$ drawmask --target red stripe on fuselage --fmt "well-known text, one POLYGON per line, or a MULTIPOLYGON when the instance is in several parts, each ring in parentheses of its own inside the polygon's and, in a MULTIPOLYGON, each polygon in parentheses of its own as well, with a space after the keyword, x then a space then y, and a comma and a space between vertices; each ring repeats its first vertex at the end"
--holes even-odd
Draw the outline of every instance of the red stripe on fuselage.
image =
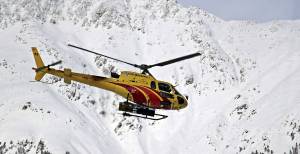
POLYGON ((125 88, 130 92, 128 93, 131 93, 133 97, 133 102, 134 102, 141 105, 147 105, 147 100, 145 96, 140 90, 133 86, 128 85, 119 83, 113 83, 116 84, 125 88))
POLYGON ((143 90, 143 92, 147 94, 150 100, 150 105, 148 105, 154 108, 160 108, 160 100, 159 96, 160 98, 159 94, 158 94, 153 90, 147 87, 139 86, 136 87, 141 88, 139 89, 143 90))

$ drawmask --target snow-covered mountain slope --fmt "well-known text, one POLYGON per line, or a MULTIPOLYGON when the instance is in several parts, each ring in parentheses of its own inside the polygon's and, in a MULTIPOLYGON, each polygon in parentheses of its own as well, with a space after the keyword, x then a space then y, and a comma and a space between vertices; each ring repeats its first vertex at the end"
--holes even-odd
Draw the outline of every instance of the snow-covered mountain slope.
POLYGON ((300 21, 277 21, 259 24, 248 21, 233 21, 227 22, 197 8, 185 8, 172 1, 161 0, 153 1, 142 0, 138 1, 120 0, 98 1, 94 0, 52 1, 8 1, 0 0, 0 7, 0 153, 104 153, 256 153, 281 153, 299 150, 300 136, 300 21), (100 57, 83 53, 66 46, 67 43, 73 43, 95 51, 131 62, 151 64, 195 52, 202 52, 203 56, 160 68, 154 68, 150 71, 159 79, 173 82, 181 92, 188 95, 190 99, 188 107, 179 111, 157 111, 170 116, 165 120, 154 122, 141 119, 121 117, 117 110, 118 102, 125 100, 112 93, 74 82, 70 85, 65 84, 61 79, 48 75, 41 82, 33 82, 35 73, 30 68, 35 66, 30 47, 38 47, 45 62, 49 64, 61 59, 64 63, 56 68, 66 67, 78 72, 108 76, 110 71, 135 70, 134 68, 100 57))

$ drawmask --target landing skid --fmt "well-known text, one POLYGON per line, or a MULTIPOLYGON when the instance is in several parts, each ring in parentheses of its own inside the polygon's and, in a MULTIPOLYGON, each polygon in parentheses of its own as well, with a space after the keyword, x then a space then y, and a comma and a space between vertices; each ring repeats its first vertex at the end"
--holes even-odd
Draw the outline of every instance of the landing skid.
POLYGON ((124 116, 133 117, 137 117, 145 119, 153 120, 157 120, 155 121, 160 120, 167 118, 169 116, 159 114, 155 114, 155 116, 153 117, 157 117, 159 118, 153 118, 146 115, 133 114, 125 112, 124 111, 122 115, 124 116))

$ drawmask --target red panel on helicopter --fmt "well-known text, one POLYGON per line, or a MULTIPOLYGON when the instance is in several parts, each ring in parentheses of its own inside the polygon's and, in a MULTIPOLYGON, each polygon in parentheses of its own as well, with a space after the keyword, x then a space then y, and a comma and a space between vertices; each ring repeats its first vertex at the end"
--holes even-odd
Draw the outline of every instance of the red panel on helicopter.
POLYGON ((138 89, 139 87, 142 91, 143 89, 143 92, 147 94, 150 100, 150 103, 152 103, 148 106, 155 108, 160 108, 160 99, 161 99, 159 95, 153 90, 149 88, 141 86, 138 86, 138 89))
POLYGON ((114 83, 125 88, 130 92, 128 93, 131 93, 133 97, 133 101, 138 104, 143 105, 147 105, 147 100, 144 94, 137 88, 133 86, 128 85, 119 83, 114 83))

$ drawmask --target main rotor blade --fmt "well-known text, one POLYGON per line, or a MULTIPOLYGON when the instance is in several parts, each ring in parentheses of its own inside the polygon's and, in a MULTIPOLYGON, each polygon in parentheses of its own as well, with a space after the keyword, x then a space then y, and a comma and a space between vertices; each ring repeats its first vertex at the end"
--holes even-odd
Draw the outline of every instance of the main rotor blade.
POLYGON ((192 58, 198 56, 203 55, 200 53, 195 53, 193 54, 188 55, 181 57, 180 57, 166 61, 151 65, 148 65, 148 68, 151 68, 155 66, 163 66, 167 65, 181 61, 192 58))
POLYGON ((48 65, 48 67, 57 65, 62 63, 62 60, 60 60, 58 61, 48 65))
POLYGON ((132 66, 140 68, 139 67, 139 65, 130 63, 125 61, 110 57, 99 53, 97 53, 93 51, 79 47, 71 44, 68 44, 68 46, 82 50, 87 52, 95 54, 101 56, 111 59, 117 61, 127 64, 132 66))

